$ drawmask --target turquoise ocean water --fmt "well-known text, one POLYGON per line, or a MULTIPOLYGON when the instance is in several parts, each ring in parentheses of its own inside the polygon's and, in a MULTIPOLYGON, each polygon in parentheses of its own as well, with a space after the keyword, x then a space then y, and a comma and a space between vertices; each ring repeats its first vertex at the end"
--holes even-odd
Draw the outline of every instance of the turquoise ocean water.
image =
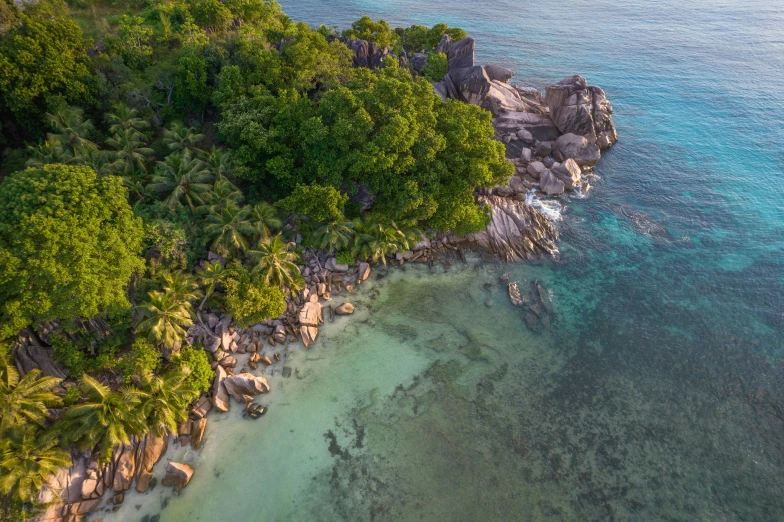
POLYGON ((513 81, 540 88, 578 72, 604 89, 614 106, 620 141, 600 162, 589 198, 562 197, 561 260, 511 266, 475 261, 446 268, 409 267, 376 274, 355 297, 357 315, 328 324, 312 350, 292 347, 283 364, 293 370, 291 377, 267 373, 274 391, 264 398, 271 410, 260 422, 243 421, 236 405, 230 414, 212 415, 202 452, 174 448, 163 458, 191 462, 197 474, 179 497, 160 487, 146 495, 129 495, 120 511, 102 520, 300 521, 733 520, 784 520, 784 36, 784 4, 773 0, 609 2, 602 0, 520 2, 344 1, 282 0, 285 11, 295 19, 344 27, 365 13, 397 25, 447 23, 465 28, 477 41, 477 62, 507 65, 518 73, 513 81), (551 296, 556 310, 549 330, 533 333, 509 303, 497 278, 505 272, 525 288, 537 279, 551 296))

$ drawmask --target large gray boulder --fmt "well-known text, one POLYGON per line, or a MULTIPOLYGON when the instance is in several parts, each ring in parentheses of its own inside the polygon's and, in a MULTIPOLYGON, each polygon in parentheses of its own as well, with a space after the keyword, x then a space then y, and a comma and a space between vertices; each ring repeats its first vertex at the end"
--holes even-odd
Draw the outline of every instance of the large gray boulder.
POLYGON ((580 168, 573 159, 568 159, 564 162, 553 166, 550 170, 553 175, 559 180, 562 181, 566 190, 570 190, 581 184, 581 170, 580 168))
POLYGON ((227 374, 223 366, 218 365, 216 368, 216 375, 213 387, 212 403, 216 410, 220 412, 225 412, 229 411, 230 404, 229 401, 229 395, 224 385, 224 382, 227 377, 227 374))
POLYGON ((444 79, 449 97, 455 99, 474 105, 481 105, 485 96, 490 89, 490 80, 487 76, 483 67, 477 66, 457 69, 450 69, 450 73, 446 75, 444 79))
POLYGON ((350 315, 354 313, 355 308, 353 304, 346 302, 335 308, 335 314, 340 315, 350 315))
POLYGON ((561 136, 556 140, 553 146, 553 152, 555 157, 558 161, 563 163, 568 159, 573 159, 579 167, 594 167, 599 160, 601 155, 599 147, 583 136, 569 133, 561 136))
POLYGON ((309 326, 301 326, 300 332, 304 346, 308 347, 316 341, 319 331, 317 327, 309 326))
POLYGON ((553 173, 549 170, 544 170, 540 178, 540 188, 546 195, 558 195, 563 193, 565 189, 564 183, 553 175, 553 173))
POLYGON ((168 462, 166 470, 166 474, 161 483, 164 486, 170 486, 178 489, 186 486, 192 478, 194 471, 189 465, 175 462, 168 462))
POLYGON ((446 83, 444 80, 438 82, 432 83, 435 94, 436 94, 440 97, 442 101, 446 101, 449 98, 446 83))
POLYGON ((473 38, 467 37, 451 45, 448 52, 449 71, 465 68, 469 68, 474 67, 475 46, 475 42, 473 38))
POLYGON ((421 73, 423 69, 428 66, 428 58, 427 54, 423 53, 417 53, 413 55, 410 61, 411 66, 415 72, 421 73))
POLYGON ((485 66, 485 71, 488 76, 491 80, 496 80, 505 83, 509 81, 514 75, 513 71, 507 68, 500 66, 491 64, 485 66))
POLYGON ((147 433, 140 441, 136 451, 136 491, 143 493, 149 489, 152 477, 152 470, 154 466, 160 459, 167 448, 168 442, 168 437, 156 437, 151 433, 147 433))
POLYGON ((317 302, 313 302, 307 301, 299 313, 299 321, 302 326, 308 326, 317 327, 323 322, 322 309, 322 305, 317 302))
POLYGON ((528 174, 535 179, 540 179, 541 175, 545 171, 545 167, 543 163, 538 161, 536 161, 528 164, 526 168, 528 174))
POLYGON ((613 111, 611 104, 607 101, 604 91, 596 86, 588 86, 586 79, 578 74, 546 88, 546 102, 550 110, 550 115, 554 123, 563 134, 571 133, 583 136, 592 144, 596 144, 602 149, 610 146, 617 141, 617 133, 611 115, 613 111))
POLYGON ((34 345, 25 346, 17 345, 15 354, 16 366, 21 376, 25 375, 33 369, 39 369, 44 376, 52 376, 63 380, 66 376, 65 371, 56 364, 52 358, 52 350, 34 345))

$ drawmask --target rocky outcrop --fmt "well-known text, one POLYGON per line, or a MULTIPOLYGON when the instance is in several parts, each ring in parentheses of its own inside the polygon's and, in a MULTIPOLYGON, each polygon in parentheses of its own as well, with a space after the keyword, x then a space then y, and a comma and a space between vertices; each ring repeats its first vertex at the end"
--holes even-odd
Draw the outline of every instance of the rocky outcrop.
POLYGON ((472 67, 474 66, 475 52, 475 42, 473 38, 467 37, 459 41, 450 45, 447 55, 448 57, 449 71, 472 67))
POLYGON ((20 335, 20 341, 16 346, 14 350, 14 356, 17 368, 21 376, 23 376, 33 369, 39 369, 44 376, 53 376, 62 379, 66 377, 65 371, 56 364, 52 358, 52 350, 32 344, 22 344, 20 335))
POLYGON ((486 231, 467 235, 466 239, 496 253, 506 261, 514 261, 520 259, 529 259, 541 254, 556 255, 558 251, 555 245, 558 235, 557 231, 550 220, 533 207, 515 199, 496 196, 478 196, 478 202, 489 206, 491 213, 491 222, 486 231))
POLYGON ((383 62, 386 57, 391 56, 390 52, 388 48, 379 48, 377 44, 359 39, 353 39, 340 35, 328 35, 327 40, 330 42, 337 40, 345 44, 353 52, 353 63, 355 67, 362 67, 374 69, 383 67, 383 62))
POLYGON ((597 87, 588 85, 586 79, 578 74, 546 88, 546 101, 552 120, 563 134, 573 134, 584 136, 590 143, 595 144, 602 149, 607 148, 617 141, 617 133, 611 116, 613 111, 611 104, 607 101, 604 91, 597 87))
POLYGON ((132 436, 129 443, 117 446, 109 463, 102 466, 91 457, 89 453, 72 453, 72 465, 67 468, 61 468, 47 480, 38 495, 38 501, 46 506, 43 512, 30 519, 33 522, 68 522, 82 520, 89 514, 98 509, 102 501, 101 497, 109 491, 113 491, 112 499, 114 504, 122 503, 123 492, 131 488, 135 479, 137 491, 146 491, 150 485, 152 468, 166 450, 168 436, 157 437, 149 433, 140 438, 132 436))

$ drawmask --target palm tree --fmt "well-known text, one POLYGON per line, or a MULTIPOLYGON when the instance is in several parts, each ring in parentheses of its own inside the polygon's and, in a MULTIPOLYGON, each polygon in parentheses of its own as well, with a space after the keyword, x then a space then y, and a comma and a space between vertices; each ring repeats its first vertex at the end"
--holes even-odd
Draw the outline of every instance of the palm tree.
POLYGON ((415 237, 415 231, 402 229, 393 221, 387 226, 371 218, 355 222, 357 233, 352 253, 364 259, 369 259, 376 263, 380 261, 386 266, 386 257, 397 252, 410 249, 415 237))
POLYGON ((235 185, 224 176, 218 176, 213 184, 212 190, 207 195, 208 203, 206 211, 211 211, 219 210, 228 203, 232 203, 236 205, 242 204, 244 200, 244 196, 238 187, 235 185))
POLYGON ((36 146, 28 146, 27 151, 30 156, 25 165, 28 167, 41 167, 46 164, 59 163, 68 164, 73 162, 73 156, 70 151, 63 148, 59 141, 46 140, 44 143, 36 146))
POLYGON ((43 435, 37 430, 31 427, 18 427, 3 433, 3 444, 0 448, 0 468, 3 472, 0 481, 0 492, 5 495, 10 495, 22 502, 32 502, 47 479, 61 467, 71 466, 71 456, 65 451, 57 447, 58 439, 55 434, 43 435))
POLYGON ((171 208, 178 207, 185 201, 192 210, 199 204, 204 204, 203 195, 211 189, 212 176, 206 166, 200 159, 194 158, 190 150, 186 149, 181 153, 174 153, 168 156, 164 162, 158 162, 158 174, 152 178, 152 182, 148 185, 148 189, 161 195, 165 195, 164 203, 171 208))
POLYGON ((187 379, 190 374, 190 369, 183 367, 176 371, 170 372, 165 377, 154 376, 143 382, 139 388, 133 388, 126 390, 125 396, 131 400, 139 401, 140 405, 139 409, 145 426, 156 436, 161 437, 167 432, 176 433, 178 425, 187 420, 187 411, 188 399, 196 393, 196 389, 187 379))
POLYGON ((259 239, 271 237, 271 229, 281 228, 282 222, 278 216, 277 211, 273 205, 265 202, 261 202, 253 206, 250 216, 251 220, 254 224, 259 239))
POLYGON ((114 106, 113 112, 105 114, 104 118, 109 125, 108 129, 110 134, 122 134, 124 131, 129 130, 137 134, 141 138, 143 138, 143 131, 149 127, 149 123, 145 119, 138 117, 138 111, 121 102, 117 102, 114 106))
POLYGON ((258 244, 258 250, 248 251, 248 255, 256 261, 255 270, 260 273, 267 283, 271 285, 285 286, 294 290, 302 287, 302 280, 298 267, 294 262, 297 258, 297 254, 289 250, 296 245, 292 242, 285 242, 282 238, 282 234, 273 237, 261 239, 258 244))
POLYGON ((228 176, 232 174, 233 168, 231 153, 213 146, 210 151, 205 151, 202 155, 202 159, 211 173, 216 176, 228 176))
POLYGON ((137 333, 148 333, 149 340, 158 345, 163 344, 170 347, 183 338, 187 330, 193 323, 193 310, 190 302, 178 299, 174 292, 168 291, 153 291, 148 293, 148 300, 142 303, 137 307, 143 318, 136 326, 137 333))
POLYGON ((175 300, 180 301, 192 301, 197 299, 202 296, 199 288, 199 284, 194 276, 181 271, 169 272, 168 271, 161 274, 161 283, 164 291, 172 294, 175 300))
POLYGON ((46 423, 48 412, 48 407, 58 407, 61 403, 61 399, 51 391, 62 381, 49 375, 39 378, 41 371, 37 369, 33 369, 20 379, 17 369, 4 356, 0 364, 0 431, 15 425, 34 423, 43 427, 46 423))
POLYGON ((108 151, 93 149, 83 149, 74 159, 75 163, 91 167, 95 171, 97 175, 101 176, 108 173, 110 169, 110 155, 108 151))
POLYGON ((123 183, 126 188, 128 188, 129 192, 135 194, 138 201, 144 200, 145 198, 144 189, 145 191, 145 186, 141 178, 139 177, 131 175, 129 176, 123 176, 123 183))
POLYGON ((90 376, 86 374, 81 378, 80 387, 85 401, 67 409, 55 430, 63 435, 65 443, 76 443, 83 450, 98 450, 102 456, 101 461, 105 462, 109 460, 116 445, 129 442, 130 436, 142 434, 146 430, 138 410, 139 400, 122 393, 114 392, 90 376))
POLYGON ((127 129, 106 140, 106 144, 115 150, 111 153, 114 159, 112 167, 115 171, 121 174, 126 175, 137 169, 146 172, 145 164, 148 157, 152 155, 154 151, 146 146, 146 142, 143 136, 133 129, 127 129))
POLYGON ((209 264, 197 274, 202 285, 207 288, 204 292, 204 296, 197 310, 201 310, 208 299, 211 296, 218 284, 222 282, 226 276, 226 270, 220 262, 217 261, 209 264))
POLYGON ((229 200, 222 204, 214 206, 207 218, 207 225, 204 230, 212 241, 212 249, 222 255, 228 255, 234 252, 247 250, 248 246, 247 236, 254 234, 255 229, 248 219, 250 212, 247 207, 240 207, 229 200))
POLYGON ((168 129, 164 129, 164 136, 163 140, 170 150, 175 151, 182 151, 188 148, 195 148, 196 144, 204 138, 204 134, 198 134, 195 128, 191 127, 187 127, 178 122, 173 122, 168 129))
POLYGON ((343 220, 325 223, 319 226, 314 233, 314 246, 321 249, 329 251, 339 251, 349 248, 354 240, 356 234, 355 223, 351 221, 341 221, 343 220))
POLYGON ((82 149, 97 149, 96 144, 86 138, 94 128, 91 120, 83 120, 83 113, 82 109, 74 107, 64 107, 52 114, 47 113, 47 118, 51 127, 56 131, 48 135, 48 140, 59 142, 65 150, 69 150, 75 157, 82 149))

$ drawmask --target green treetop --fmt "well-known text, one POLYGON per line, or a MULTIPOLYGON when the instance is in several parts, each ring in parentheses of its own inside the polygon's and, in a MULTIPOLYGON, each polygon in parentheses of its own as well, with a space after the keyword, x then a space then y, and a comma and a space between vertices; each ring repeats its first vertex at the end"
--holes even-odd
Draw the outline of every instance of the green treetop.
POLYGON ((11 111, 21 125, 40 131, 44 113, 57 108, 54 104, 63 99, 69 103, 79 103, 91 100, 94 93, 94 80, 91 76, 89 59, 86 53, 87 46, 81 31, 74 21, 61 17, 49 4, 42 3, 20 13, 18 23, 0 39, 0 105, 11 111))
POLYGON ((126 199, 126 191, 120 178, 112 176, 100 178, 89 167, 52 164, 11 174, 0 186, 0 338, 12 335, 20 328, 39 321, 92 317, 113 307, 128 307, 126 289, 132 274, 143 267, 143 260, 138 256, 143 236, 142 221, 134 216, 126 199))
POLYGON ((305 185, 298 185, 291 195, 279 202, 278 206, 290 214, 307 217, 317 222, 337 221, 342 219, 345 205, 348 201, 348 197, 331 186, 305 185))
POLYGON ((388 48, 391 50, 399 44, 399 35, 394 32, 386 21, 382 19, 374 21, 368 16, 364 16, 352 24, 351 28, 343 32, 344 36, 355 39, 363 39, 377 44, 379 48, 388 48))

